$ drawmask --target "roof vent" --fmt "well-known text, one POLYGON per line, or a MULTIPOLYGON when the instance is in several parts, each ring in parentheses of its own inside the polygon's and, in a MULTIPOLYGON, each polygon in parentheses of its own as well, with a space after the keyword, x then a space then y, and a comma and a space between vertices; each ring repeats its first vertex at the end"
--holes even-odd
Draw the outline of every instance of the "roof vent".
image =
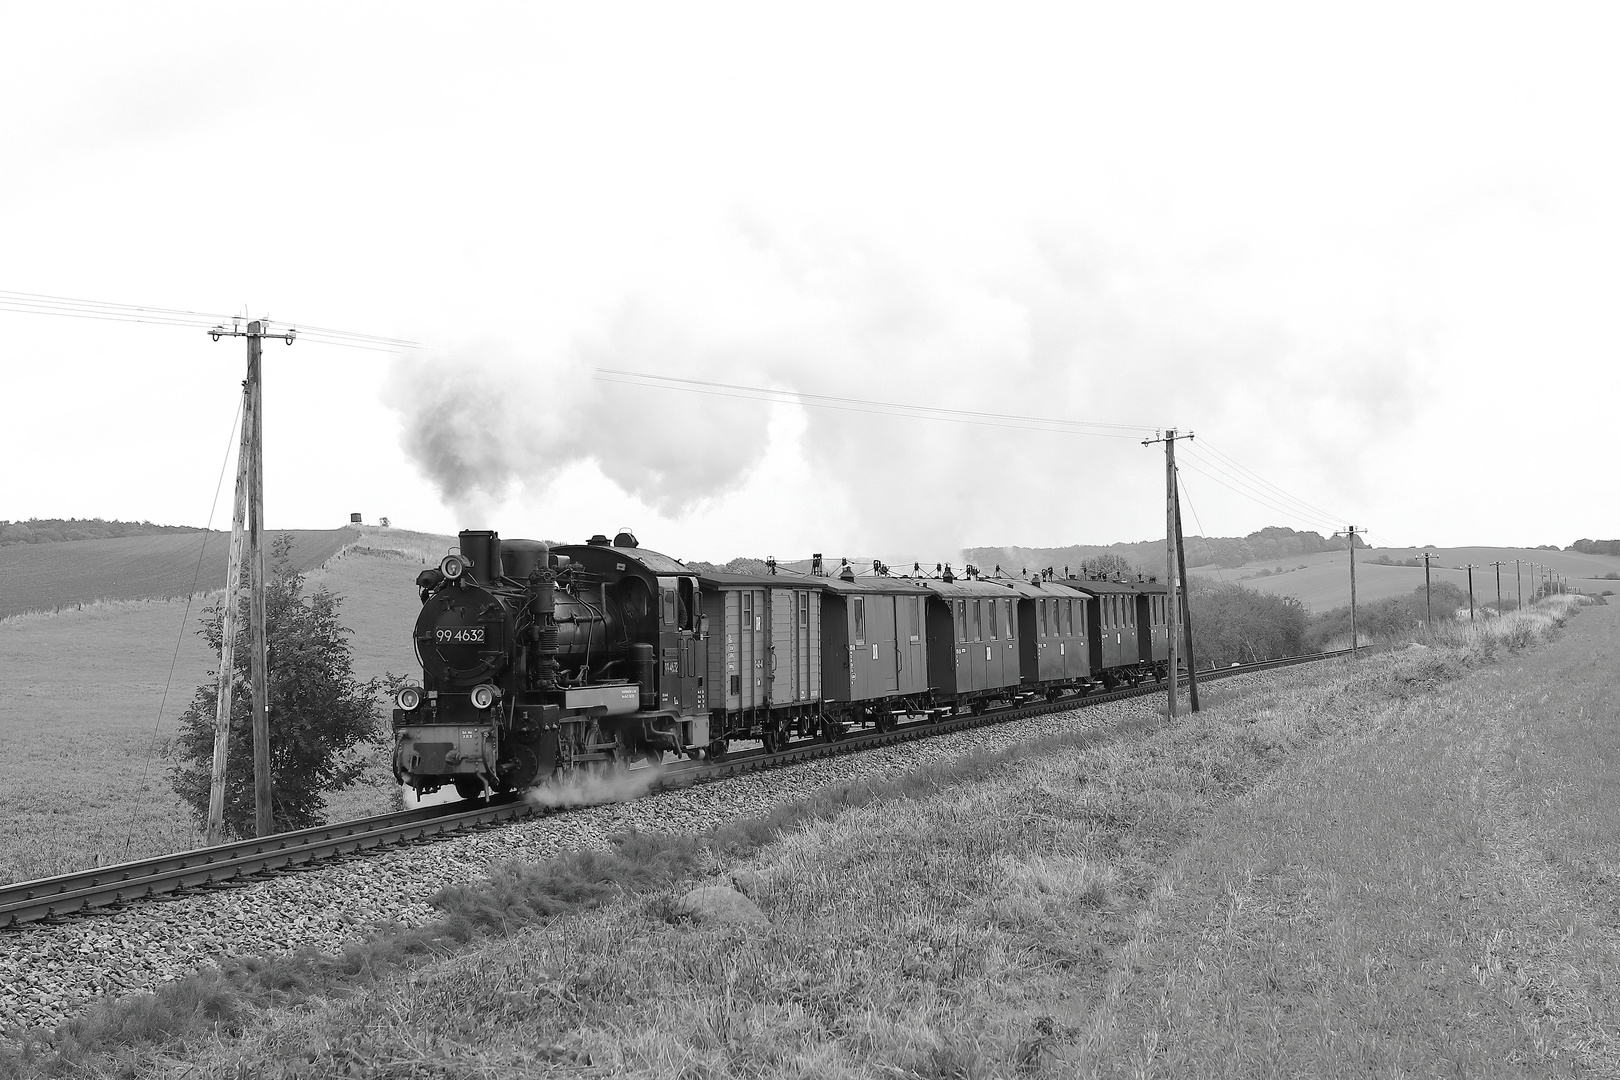
POLYGON ((587 542, 589 546, 610 546, 608 538, 602 534, 595 534, 587 542))

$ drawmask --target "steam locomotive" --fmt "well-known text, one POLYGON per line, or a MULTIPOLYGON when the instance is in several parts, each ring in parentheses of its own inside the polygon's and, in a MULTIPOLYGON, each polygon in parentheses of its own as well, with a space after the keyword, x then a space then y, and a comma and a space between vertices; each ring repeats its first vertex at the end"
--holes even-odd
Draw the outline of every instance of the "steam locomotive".
POLYGON ((730 740, 759 739, 770 752, 796 738, 836 739, 857 727, 888 729, 902 715, 938 715, 1041 695, 1049 698, 1165 676, 1167 590, 1155 581, 1108 581, 1060 576, 1049 569, 1026 578, 953 572, 948 565, 898 576, 880 562, 858 576, 848 564, 829 572, 817 555, 808 575, 770 565, 766 575, 700 573, 674 559, 642 548, 629 530, 559 547, 470 529, 459 535, 459 551, 417 576, 422 608, 413 634, 423 680, 399 689, 393 711, 395 779, 424 795, 449 784, 465 799, 490 790, 523 790, 558 775, 660 763, 668 753, 723 758, 730 740))

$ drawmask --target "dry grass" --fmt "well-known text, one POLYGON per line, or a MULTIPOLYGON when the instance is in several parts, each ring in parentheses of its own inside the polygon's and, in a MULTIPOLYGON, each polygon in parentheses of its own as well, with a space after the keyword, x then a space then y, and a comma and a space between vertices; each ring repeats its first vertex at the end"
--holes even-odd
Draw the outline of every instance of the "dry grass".
MULTIPOLYGON (((780 811, 768 822, 741 822, 705 839, 627 837, 616 860, 573 856, 442 897, 449 919, 431 946, 394 950, 389 964, 329 961, 320 980, 284 967, 270 982, 305 987, 277 1006, 258 973, 220 1000, 201 982, 167 991, 192 1019, 164 1037, 174 1013, 158 1009, 131 1034, 101 1035, 90 1067, 123 1049, 131 1076, 177 1055, 195 1063, 195 1075, 508 1075, 552 1072, 667 1077, 885 1077, 1613 1074, 1618 966, 1612 889, 1620 859, 1620 796, 1611 777, 1620 742, 1611 707, 1620 619, 1598 608, 1556 649, 1506 650, 1495 667, 1465 647, 1416 650, 1251 677, 1243 694, 1216 683, 1205 713, 1172 727, 1053 739, 780 811), (740 870, 773 925, 761 933, 695 924, 678 917, 670 900, 697 880, 740 870), (228 1009, 230 1028, 210 1035, 206 1011, 228 1009)), ((120 1032, 118 1006, 61 1039, 120 1032)), ((14 1070, 44 1072, 46 1058, 14 1070)))

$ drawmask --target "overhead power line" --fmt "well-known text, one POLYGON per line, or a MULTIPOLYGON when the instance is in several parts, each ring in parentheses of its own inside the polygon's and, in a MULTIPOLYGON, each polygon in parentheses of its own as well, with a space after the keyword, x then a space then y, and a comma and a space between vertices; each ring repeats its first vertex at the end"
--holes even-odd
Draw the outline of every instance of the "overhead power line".
MULTIPOLYGON (((241 316, 153 306, 110 302, 0 289, 0 310, 17 313, 97 320, 208 328, 215 325, 241 320, 241 316)), ((333 328, 303 325, 291 320, 277 323, 295 330, 305 340, 342 347, 390 352, 419 348, 418 343, 406 339, 363 334, 333 328)))
POLYGON ((1006 414, 947 408, 749 386, 610 369, 597 368, 597 380, 623 385, 643 386, 692 393, 789 404, 844 411, 903 416, 972 425, 1049 431, 1114 438, 1139 438, 1142 433, 1157 431, 1153 426, 1117 424, 1015 414, 1006 414))

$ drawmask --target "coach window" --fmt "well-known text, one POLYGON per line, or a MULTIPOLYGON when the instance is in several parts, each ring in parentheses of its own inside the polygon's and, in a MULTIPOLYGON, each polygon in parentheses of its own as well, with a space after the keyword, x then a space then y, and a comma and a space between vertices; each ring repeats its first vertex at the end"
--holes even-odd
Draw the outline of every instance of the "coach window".
POLYGON ((911 603, 911 618, 910 641, 915 644, 920 641, 921 633, 921 623, 922 597, 910 597, 911 603))
POLYGON ((808 592, 797 592, 798 616, 798 626, 804 628, 808 627, 809 617, 809 596, 808 592))
POLYGON ((866 627, 864 605, 864 597, 856 596, 853 600, 853 610, 855 643, 861 645, 866 644, 866 627))
POLYGON ((987 602, 989 610, 989 640, 993 641, 998 639, 998 612, 999 604, 994 599, 987 602))
POLYGON ((1005 600, 1006 610, 1007 637, 1010 641, 1016 638, 1016 606, 1013 600, 1005 600))
POLYGON ((956 605, 957 627, 957 637, 959 642, 966 642, 967 636, 966 600, 957 600, 956 605))
POLYGON ((972 604, 972 617, 973 641, 978 642, 983 641, 983 629, 982 606, 980 599, 973 599, 972 604))
POLYGON ((752 592, 743 592, 741 596, 741 631, 746 633, 754 631, 754 596, 752 592))

